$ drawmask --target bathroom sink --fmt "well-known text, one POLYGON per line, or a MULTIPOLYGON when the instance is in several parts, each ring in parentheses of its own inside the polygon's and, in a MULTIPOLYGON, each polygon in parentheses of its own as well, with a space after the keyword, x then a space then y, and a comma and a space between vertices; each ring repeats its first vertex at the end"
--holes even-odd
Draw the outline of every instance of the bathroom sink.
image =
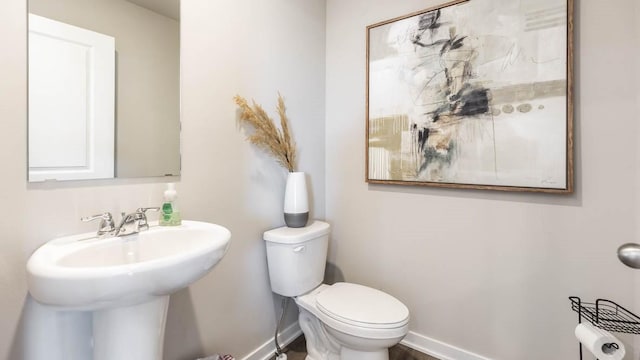
POLYGON ((99 238, 90 233, 58 238, 48 242, 34 252, 27 263, 28 287, 33 298, 53 311, 79 311, 91 317, 92 332, 85 341, 92 343, 93 360, 162 360, 167 310, 171 294, 188 286, 208 273, 222 258, 228 249, 231 235, 228 229, 218 225, 193 221, 183 221, 182 225, 173 227, 152 226, 146 231, 122 237, 99 238))
POLYGON ((92 233, 59 238, 50 241, 41 247, 32 255, 27 264, 29 292, 40 303, 70 310, 95 310, 143 303, 156 297, 168 295, 186 287, 205 275, 221 260, 228 248, 231 234, 226 228, 218 225, 193 221, 183 221, 182 226, 170 227, 152 226, 149 230, 123 237, 98 238, 92 233))

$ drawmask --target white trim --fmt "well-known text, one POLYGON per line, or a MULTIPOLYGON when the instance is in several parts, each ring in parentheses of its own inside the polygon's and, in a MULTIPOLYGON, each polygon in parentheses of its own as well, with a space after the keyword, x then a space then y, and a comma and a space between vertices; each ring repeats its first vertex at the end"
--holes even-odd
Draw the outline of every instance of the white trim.
POLYGON ((400 343, 408 347, 418 351, 437 358, 441 360, 490 360, 492 359, 465 350, 429 337, 410 331, 400 343))
MULTIPOLYGON (((275 345, 273 339, 270 339, 258 348, 241 359, 244 360, 266 360, 270 358, 274 355, 275 351, 275 345)), ((296 321, 281 332, 279 338, 279 344, 283 347, 289 344, 301 335, 302 335, 302 332, 297 321, 296 321)))
MULTIPOLYGON (((426 336, 410 331, 400 343, 403 345, 441 360, 492 360, 492 359, 482 356, 426 336)), ((274 355, 275 345, 272 338, 240 360, 267 360, 274 355)), ((286 346, 303 334, 297 321, 281 332, 279 339, 281 346, 286 346)))

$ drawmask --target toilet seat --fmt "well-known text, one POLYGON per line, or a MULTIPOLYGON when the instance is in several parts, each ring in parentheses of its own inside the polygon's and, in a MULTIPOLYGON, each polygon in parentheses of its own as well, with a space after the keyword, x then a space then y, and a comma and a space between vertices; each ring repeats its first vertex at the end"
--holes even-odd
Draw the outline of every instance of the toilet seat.
POLYGON ((326 315, 336 320, 360 327, 380 329, 395 328, 402 326, 408 322, 409 312, 406 306, 395 298, 381 291, 358 284, 346 283, 336 283, 318 294, 316 301, 319 310, 326 315))
POLYGON ((404 304, 392 296, 378 290, 361 285, 348 283, 337 283, 324 289, 317 294, 315 303, 318 310, 317 316, 327 325, 337 330, 351 335, 375 338, 389 338, 405 334, 408 328, 409 312, 404 304))

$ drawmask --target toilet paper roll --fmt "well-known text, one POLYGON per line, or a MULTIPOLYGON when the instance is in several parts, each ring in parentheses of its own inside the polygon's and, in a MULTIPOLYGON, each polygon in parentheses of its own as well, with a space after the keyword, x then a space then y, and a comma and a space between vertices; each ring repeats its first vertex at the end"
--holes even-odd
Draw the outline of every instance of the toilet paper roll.
POLYGON ((588 351, 595 355, 600 360, 622 360, 625 355, 625 348, 623 343, 609 332, 598 328, 589 323, 580 323, 575 329, 575 335, 576 337, 588 351))

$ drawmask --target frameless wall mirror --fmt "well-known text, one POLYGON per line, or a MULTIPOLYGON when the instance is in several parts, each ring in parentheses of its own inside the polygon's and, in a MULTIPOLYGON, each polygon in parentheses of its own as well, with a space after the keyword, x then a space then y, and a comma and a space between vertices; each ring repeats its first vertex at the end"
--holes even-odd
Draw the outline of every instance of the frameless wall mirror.
POLYGON ((179 0, 29 0, 29 117, 28 121, 29 147, 29 181, 123 178, 180 175, 180 35, 179 0))

